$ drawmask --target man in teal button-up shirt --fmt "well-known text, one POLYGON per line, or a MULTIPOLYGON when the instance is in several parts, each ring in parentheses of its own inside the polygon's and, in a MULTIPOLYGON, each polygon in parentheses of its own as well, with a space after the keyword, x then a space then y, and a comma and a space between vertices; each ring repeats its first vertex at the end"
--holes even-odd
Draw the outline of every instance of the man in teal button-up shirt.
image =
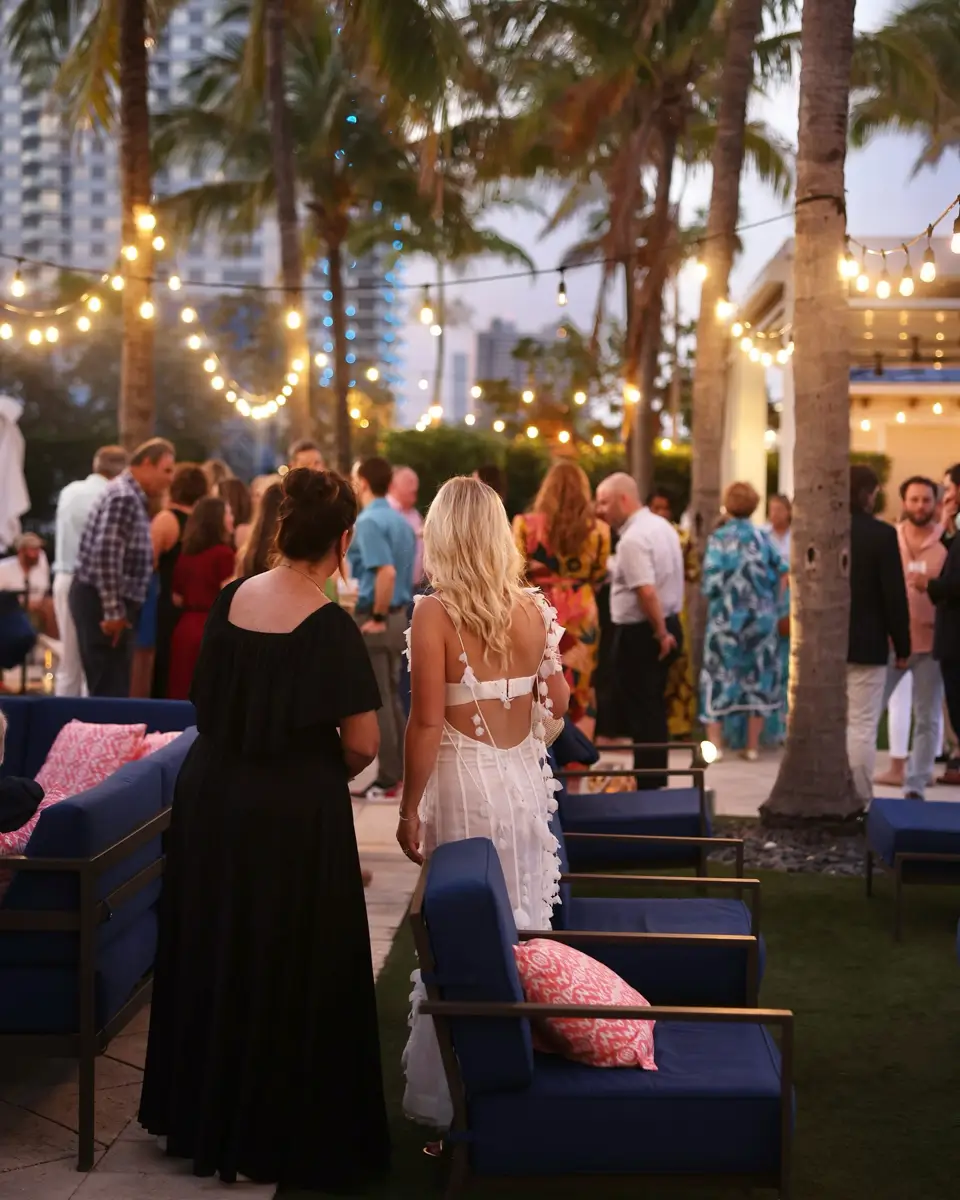
POLYGON ((405 720, 399 693, 400 668, 409 606, 412 600, 416 539, 407 521, 393 509, 386 498, 392 475, 391 465, 381 458, 371 458, 359 464, 355 474, 355 484, 362 511, 357 521, 348 557, 351 572, 359 586, 355 617, 365 637, 381 694, 382 706, 378 714, 381 737, 378 778, 372 787, 389 792, 396 790, 403 773, 403 740, 405 720))

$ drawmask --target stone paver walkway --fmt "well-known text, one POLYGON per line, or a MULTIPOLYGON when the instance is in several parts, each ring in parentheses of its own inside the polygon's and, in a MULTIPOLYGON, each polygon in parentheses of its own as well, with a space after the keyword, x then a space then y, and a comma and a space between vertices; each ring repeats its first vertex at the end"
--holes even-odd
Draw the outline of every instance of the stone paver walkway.
MULTIPOLYGON (((215 1179, 200 1180, 191 1175, 187 1166, 166 1158, 136 1122, 149 1013, 144 1011, 97 1062, 97 1161, 93 1171, 83 1176, 75 1170, 77 1146, 77 1067, 70 1061, 0 1061, 0 1200, 189 1200, 193 1197, 218 1195, 243 1200, 271 1200, 275 1189, 243 1182, 227 1189, 215 1179)), ((395 841, 396 803, 356 802, 354 807, 357 833, 363 864, 375 873, 366 895, 375 972, 382 968, 397 928, 404 918, 418 871, 403 858, 395 841)), ((708 770, 708 783, 715 793, 716 815, 754 817, 776 778, 780 754, 766 751, 757 763, 748 763, 733 754, 708 770)), ((960 800, 960 788, 933 788, 930 800, 960 800)), ((621 756, 605 752, 603 762, 612 769, 625 766, 621 756)), ((673 766, 688 765, 689 755, 674 754, 673 766)), ((890 789, 878 789, 878 794, 898 794, 890 789)))

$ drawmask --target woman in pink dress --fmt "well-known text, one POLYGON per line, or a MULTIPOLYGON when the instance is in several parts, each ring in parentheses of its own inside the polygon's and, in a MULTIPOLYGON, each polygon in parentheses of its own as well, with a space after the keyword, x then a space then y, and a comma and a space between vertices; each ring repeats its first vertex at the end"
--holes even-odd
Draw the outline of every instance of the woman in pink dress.
POLYGON ((173 633, 167 698, 188 700, 195 666, 198 659, 207 617, 222 588, 234 575, 235 553, 233 546, 234 519, 230 507, 220 497, 207 497, 198 502, 186 525, 181 551, 173 575, 173 594, 182 614, 173 633))

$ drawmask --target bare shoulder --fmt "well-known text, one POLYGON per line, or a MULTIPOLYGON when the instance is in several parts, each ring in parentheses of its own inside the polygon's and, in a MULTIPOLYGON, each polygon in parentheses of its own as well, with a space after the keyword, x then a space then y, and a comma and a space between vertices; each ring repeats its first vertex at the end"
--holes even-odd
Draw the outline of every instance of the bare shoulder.
POLYGON ((413 614, 411 625, 414 629, 428 631, 436 630, 440 631, 452 627, 452 620, 443 605, 434 595, 420 595, 415 598, 413 614))

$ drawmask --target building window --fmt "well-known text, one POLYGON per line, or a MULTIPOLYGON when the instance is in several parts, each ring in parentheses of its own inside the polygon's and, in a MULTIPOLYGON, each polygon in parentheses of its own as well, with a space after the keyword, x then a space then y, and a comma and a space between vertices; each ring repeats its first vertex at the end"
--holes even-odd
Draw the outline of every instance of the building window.
POLYGON ((106 222, 104 217, 93 217, 91 220, 91 229, 98 232, 104 231, 106 222))
POLYGON ((97 180, 103 180, 106 176, 106 171, 105 166, 101 163, 95 163, 91 168, 91 178, 97 180))
POLYGON ((101 192, 91 192, 91 204, 94 206, 104 206, 106 202, 105 193, 101 192))
POLYGON ((102 258, 106 252, 106 248, 104 242, 93 242, 91 245, 91 255, 95 258, 102 258))

